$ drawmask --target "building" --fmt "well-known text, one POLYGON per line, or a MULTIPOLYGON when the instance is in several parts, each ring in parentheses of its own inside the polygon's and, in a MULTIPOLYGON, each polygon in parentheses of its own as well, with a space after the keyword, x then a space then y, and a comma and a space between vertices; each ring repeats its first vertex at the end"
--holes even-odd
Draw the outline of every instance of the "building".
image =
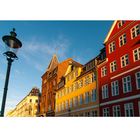
POLYGON ((42 94, 40 100, 41 98, 40 103, 40 116, 55 116, 55 96, 57 85, 60 81, 60 78, 64 75, 66 71, 70 61, 73 61, 71 60, 73 59, 69 58, 59 63, 58 59, 56 55, 53 55, 52 59, 45 73, 43 74, 42 79, 42 94))
POLYGON ((40 92, 38 88, 34 87, 27 96, 18 103, 14 109, 9 111, 6 116, 9 117, 36 117, 37 115, 38 109, 38 105, 40 104, 38 104, 40 92))
POLYGON ((55 116, 98 116, 99 114, 99 101, 97 92, 96 75, 96 66, 97 62, 96 59, 93 59, 87 63, 83 66, 77 62, 74 62, 76 61, 70 63, 68 68, 64 76, 62 77, 60 83, 59 81, 58 87, 56 93, 56 105, 55 112, 56 112, 55 116))
POLYGON ((114 22, 109 32, 106 37, 104 42, 105 48, 106 57, 99 63, 98 68, 98 90, 100 97, 100 115, 103 116, 140 116, 140 21, 127 21, 117 20, 119 21, 114 21, 114 22))

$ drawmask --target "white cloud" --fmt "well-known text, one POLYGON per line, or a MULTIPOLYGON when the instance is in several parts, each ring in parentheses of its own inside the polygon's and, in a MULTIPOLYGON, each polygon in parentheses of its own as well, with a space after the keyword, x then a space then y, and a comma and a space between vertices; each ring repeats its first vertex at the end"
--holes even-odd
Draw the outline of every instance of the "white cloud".
POLYGON ((59 36, 56 39, 48 42, 47 41, 45 42, 39 41, 36 36, 36 39, 35 37, 29 40, 30 41, 23 42, 23 47, 21 51, 20 50, 20 55, 25 59, 27 63, 31 64, 35 68, 40 71, 42 72, 47 66, 46 62, 50 62, 49 61, 53 54, 57 54, 58 58, 60 58, 62 60, 66 58, 66 56, 69 46, 69 41, 65 38, 63 36, 59 36))

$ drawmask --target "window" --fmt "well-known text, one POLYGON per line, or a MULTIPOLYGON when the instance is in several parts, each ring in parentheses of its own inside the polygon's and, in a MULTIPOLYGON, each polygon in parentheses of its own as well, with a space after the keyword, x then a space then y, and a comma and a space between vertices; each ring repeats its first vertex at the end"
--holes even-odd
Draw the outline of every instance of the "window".
POLYGON ((108 108, 103 108, 103 116, 110 116, 109 108, 107 107, 108 108))
POLYGON ((131 29, 131 37, 132 39, 136 37, 140 34, 140 25, 139 24, 135 26, 131 29))
POLYGON ((95 110, 91 112, 91 116, 95 117, 99 115, 98 114, 97 110, 95 110))
POLYGON ((32 99, 30 99, 30 104, 32 101, 32 99))
POLYGON ((85 112, 85 116, 89 117, 90 116, 90 112, 85 112))
POLYGON ((140 47, 136 49, 133 51, 134 62, 135 61, 136 61, 140 60, 140 47))
POLYGON ((115 105, 117 106, 113 106, 113 116, 121 116, 121 114, 120 105, 115 105))
POLYGON ((38 103, 38 100, 36 100, 36 103, 38 103))
POLYGON ((73 105, 72 101, 72 97, 70 100, 70 108, 72 108, 72 103, 73 105))
POLYGON ((90 98, 89 93, 90 92, 86 92, 85 95, 85 104, 89 103, 90 98))
POLYGON ((112 83, 111 81, 111 86, 112 96, 120 95, 119 94, 119 88, 118 81, 113 81, 112 83))
POLYGON ((103 77, 107 75, 107 70, 106 66, 105 66, 101 68, 101 77, 103 77))
POLYGON ((79 76, 78 75, 78 70, 76 70, 75 73, 75 77, 79 76))
POLYGON ((82 105, 83 103, 83 95, 82 93, 79 97, 79 104, 82 105))
POLYGON ((119 29, 122 25, 123 27, 123 24, 126 22, 123 20, 122 20, 118 22, 118 27, 119 29))
POLYGON ((85 79, 85 85, 91 84, 90 83, 91 81, 89 76, 86 76, 85 79))
POLYGON ((60 90, 59 94, 59 98, 63 97, 62 96, 62 92, 60 90))
POLYGON ((137 89, 140 89, 140 72, 138 72, 134 75, 136 76, 136 81, 137 89))
POLYGON ((132 91, 131 78, 132 77, 129 76, 122 78, 123 82, 123 93, 126 93, 132 91))
POLYGON ((117 67, 116 61, 114 61, 110 63, 110 72, 112 72, 116 71, 117 67))
POLYGON ((78 82, 76 82, 75 85, 75 90, 79 89, 78 88, 78 82))
POLYGON ((110 53, 114 52, 116 48, 115 43, 114 41, 110 43, 109 46, 109 53, 110 53))
POLYGON ((66 110, 67 109, 69 108, 68 100, 66 100, 65 103, 66 110))
POLYGON ((122 56, 121 59, 121 67, 124 67, 128 65, 129 63, 129 58, 127 53, 126 55, 122 56))
POLYGON ((64 102, 62 102, 62 112, 64 109, 64 102))
POLYGON ((126 34, 125 33, 119 37, 119 41, 120 47, 126 44, 126 34))
POLYGON ((94 72, 92 75, 92 82, 96 81, 96 74, 94 72))
POLYGON ((108 85, 106 84, 107 85, 103 85, 102 88, 102 99, 105 99, 109 97, 108 94, 108 85))
POLYGON ((94 102, 96 101, 96 89, 95 89, 91 91, 91 101, 94 102))
POLYGON ((79 88, 83 87, 83 80, 80 80, 79 83, 79 88))
POLYGON ((63 98, 64 94, 64 90, 61 90, 62 96, 63 98))
POLYGON ((134 112, 133 103, 126 103, 128 104, 124 104, 125 114, 125 116, 134 116, 134 112))
POLYGON ((75 108, 78 104, 78 96, 74 97, 74 106, 75 108))

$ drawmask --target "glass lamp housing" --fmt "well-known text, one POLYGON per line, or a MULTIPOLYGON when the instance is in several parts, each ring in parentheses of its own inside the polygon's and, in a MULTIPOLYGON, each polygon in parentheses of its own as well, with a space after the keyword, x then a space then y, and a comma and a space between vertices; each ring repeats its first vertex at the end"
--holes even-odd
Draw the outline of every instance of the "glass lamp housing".
POLYGON ((22 47, 22 45, 21 41, 16 38, 17 34, 15 33, 15 29, 12 29, 14 30, 9 33, 12 35, 6 35, 2 37, 2 39, 5 44, 6 52, 8 52, 12 53, 16 56, 18 49, 22 47))

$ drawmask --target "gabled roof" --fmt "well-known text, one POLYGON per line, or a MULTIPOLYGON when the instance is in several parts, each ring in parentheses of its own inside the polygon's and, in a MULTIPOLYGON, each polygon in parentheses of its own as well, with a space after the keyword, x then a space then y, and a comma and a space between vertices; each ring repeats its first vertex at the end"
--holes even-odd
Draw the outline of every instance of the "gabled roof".
POLYGON ((70 73, 68 72, 71 72, 71 66, 80 67, 84 66, 83 65, 77 62, 72 59, 71 60, 70 62, 69 60, 69 64, 66 71, 64 75, 65 76, 70 73))
POLYGON ((117 20, 115 20, 112 25, 104 41, 104 44, 107 42, 115 26, 117 22, 117 20))
POLYGON ((54 54, 47 69, 46 71, 50 71, 54 69, 56 66, 57 68, 57 66, 59 63, 57 56, 54 54))

